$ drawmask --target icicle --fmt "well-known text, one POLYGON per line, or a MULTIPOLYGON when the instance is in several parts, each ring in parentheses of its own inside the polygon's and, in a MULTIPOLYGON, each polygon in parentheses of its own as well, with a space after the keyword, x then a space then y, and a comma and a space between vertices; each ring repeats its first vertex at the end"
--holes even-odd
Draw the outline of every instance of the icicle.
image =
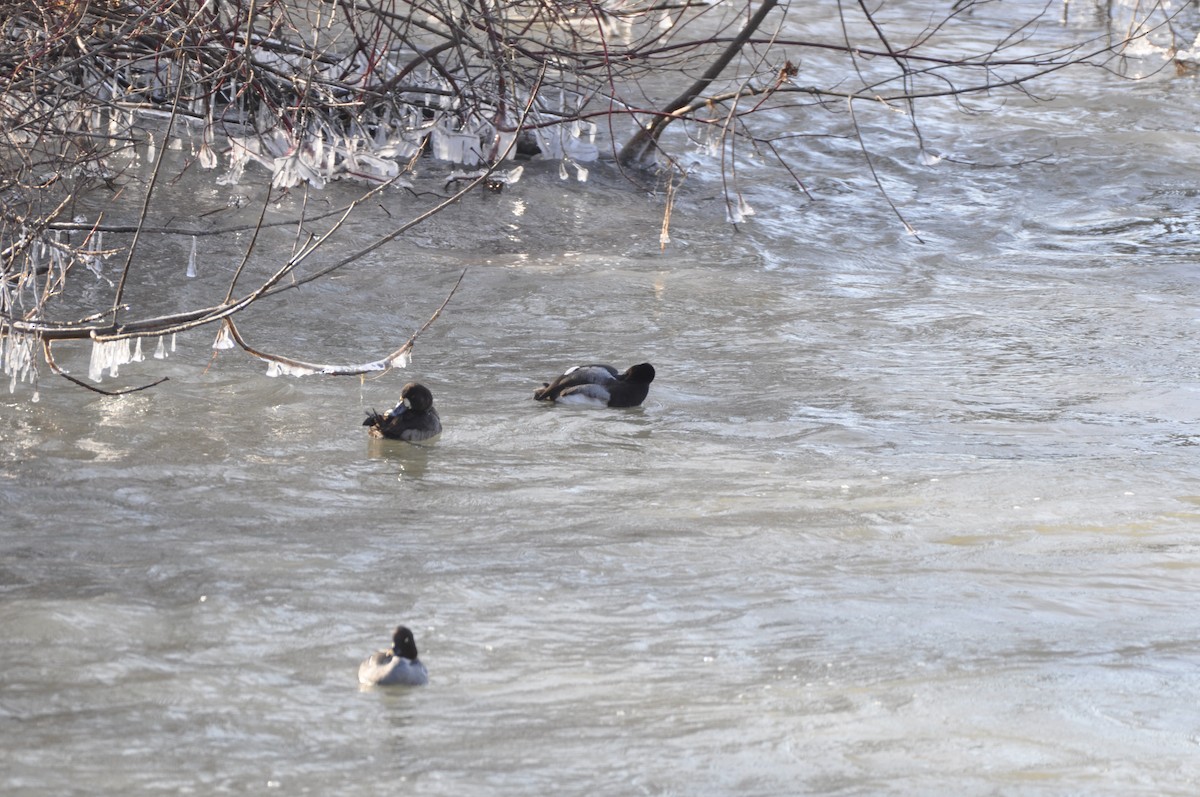
POLYGON ((517 151, 516 146, 509 150, 511 143, 517 136, 517 132, 508 132, 496 131, 495 134, 497 147, 499 152, 509 151, 509 158, 515 158, 517 151))
POLYGON ((406 368, 411 361, 409 350, 385 361, 386 367, 393 368, 406 368))
POLYGON ((266 376, 270 378, 275 378, 281 375, 281 364, 273 360, 268 360, 267 363, 266 376))
POLYGON ((103 369, 104 344, 94 340, 89 366, 88 378, 95 382, 101 382, 103 377, 103 369))
POLYGON ((434 157, 440 160, 471 166, 478 164, 482 159, 478 134, 465 130, 455 131, 448 120, 435 126, 430 138, 434 157))
POLYGON ((193 278, 197 277, 196 270, 197 236, 192 236, 192 242, 186 274, 186 278, 193 278))
POLYGON ((165 359, 167 356, 165 349, 165 338, 159 335, 156 348, 153 357, 156 359, 165 359))
POLYGON ((13 381, 12 388, 15 389, 16 381, 23 381, 32 374, 32 382, 36 383, 36 371, 33 367, 32 349, 33 337, 14 333, 10 333, 4 337, 4 345, 0 347, 0 361, 3 365, 3 371, 11 374, 13 381))
POLYGON ((108 370, 112 376, 116 376, 119 363, 116 362, 116 342, 110 341, 101 341, 93 340, 93 347, 89 367, 89 378, 95 382, 102 382, 104 375, 104 371, 108 370))
POLYGON ((118 376, 120 366, 131 361, 132 357, 129 339, 103 342, 94 340, 91 361, 89 369, 89 377, 96 382, 102 381, 105 369, 109 372, 109 376, 114 377, 118 376))
POLYGON ((231 335, 227 326, 226 327, 223 323, 214 342, 212 348, 216 350, 224 350, 234 348, 236 344, 231 335))
MULTIPOLYGON (((45 242, 38 240, 28 248, 29 264, 29 268, 34 274, 41 270, 43 259, 47 255, 45 242)), ((0 255, 6 259, 16 246, 7 249, 0 255)), ((5 279, 4 284, 7 286, 9 280, 5 279)), ((29 240, 25 238, 22 240, 29 240)))
POLYGON ((98 278, 102 277, 103 258, 101 254, 103 247, 103 231, 96 231, 92 237, 84 259, 85 266, 98 278))
POLYGON ((206 127, 198 153, 198 159, 202 168, 208 170, 215 169, 219 163, 217 155, 213 149, 211 143, 211 134, 210 129, 206 127))
POLYGON ((142 340, 140 337, 135 340, 135 347, 132 359, 133 362, 142 362, 145 358, 142 349, 142 340))
POLYGON ((173 353, 176 351, 176 336, 174 332, 171 337, 170 351, 173 353))
POLYGON ((599 156, 598 147, 594 144, 595 134, 595 124, 574 122, 568 130, 559 134, 563 139, 561 144, 563 153, 574 162, 595 162, 599 156))
MULTIPOLYGON (((117 355, 121 361, 117 365, 123 365, 133 361, 132 344, 130 338, 125 339, 117 342, 117 355)), ((111 372, 115 376, 116 374, 116 367, 115 365, 111 372)))

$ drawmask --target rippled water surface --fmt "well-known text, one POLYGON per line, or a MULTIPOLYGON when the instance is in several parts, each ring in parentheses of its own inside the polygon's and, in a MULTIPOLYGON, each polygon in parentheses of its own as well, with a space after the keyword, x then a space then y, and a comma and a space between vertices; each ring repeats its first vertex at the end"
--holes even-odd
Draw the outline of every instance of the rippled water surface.
MULTIPOLYGON (((877 167, 923 244, 910 237, 844 152, 816 148, 804 160, 812 201, 762 166, 743 176, 756 217, 734 230, 702 171, 681 193, 667 250, 658 250, 661 203, 599 167, 587 184, 560 184, 556 166, 533 167, 503 195, 471 199, 333 278, 285 295, 241 323, 252 344, 305 359, 364 362, 388 352, 428 318, 466 267, 460 293, 418 343, 412 366, 376 379, 266 378, 261 365, 234 350, 213 358, 209 330, 182 336, 172 357, 125 367, 121 380, 171 379, 153 390, 111 399, 44 378, 36 404, 25 387, 0 399, 0 789, 9 794, 234 793, 484 795, 927 795, 1195 794, 1200 785, 1200 364, 1196 352, 1200 181, 1195 78, 1164 76, 1134 84, 1092 72, 1056 75, 1045 104, 1019 99, 983 117, 939 111, 926 120, 927 147, 953 159, 922 167, 906 132, 876 129, 877 167), (532 389, 566 365, 594 361, 655 363, 659 375, 642 409, 592 411, 535 404, 532 389), (370 442, 359 424, 365 409, 390 406, 404 382, 417 377, 433 389, 447 432, 433 445, 370 442), (356 666, 401 620, 412 626, 432 680, 423 690, 359 690, 356 666)), ((206 242, 199 280, 223 285, 244 241, 206 242)), ((157 252, 174 276, 142 290, 187 291, 180 251, 157 252)), ((227 194, 203 174, 190 187, 204 202, 227 194)), ((85 372, 88 352, 62 349, 63 364, 85 372)))

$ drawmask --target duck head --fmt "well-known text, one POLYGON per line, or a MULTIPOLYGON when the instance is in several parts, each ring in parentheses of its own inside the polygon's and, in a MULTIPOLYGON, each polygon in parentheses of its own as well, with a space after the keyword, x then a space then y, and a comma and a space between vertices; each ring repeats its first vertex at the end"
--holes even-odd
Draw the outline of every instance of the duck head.
POLYGON ((394 418, 410 410, 418 413, 428 411, 433 406, 433 399, 431 391, 421 383, 407 383, 402 389, 400 400, 386 416, 388 418, 394 418))
POLYGON ((649 363, 642 363, 630 367, 619 377, 623 381, 644 384, 650 384, 654 379, 656 374, 653 366, 649 363))
POLYGON ((392 650, 394 654, 413 661, 418 660, 418 652, 414 636, 410 629, 404 626, 398 626, 395 630, 393 636, 393 643, 392 650))

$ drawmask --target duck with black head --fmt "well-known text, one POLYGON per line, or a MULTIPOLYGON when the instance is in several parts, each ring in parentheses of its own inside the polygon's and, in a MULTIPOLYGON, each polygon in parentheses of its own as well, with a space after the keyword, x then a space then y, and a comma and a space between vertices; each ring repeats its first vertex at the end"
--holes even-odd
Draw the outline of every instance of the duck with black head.
POLYGON ((612 366, 600 364, 577 366, 571 368, 558 377, 535 392, 534 399, 541 401, 550 401, 561 404, 622 408, 639 406, 646 398, 651 383, 655 377, 655 369, 649 362, 632 366, 621 374, 612 366))
POLYGON ((392 647, 372 654, 360 664, 358 675, 360 684, 367 686, 401 685, 418 686, 428 684, 428 674, 426 666, 419 659, 415 639, 411 630, 404 626, 399 626, 394 630, 392 647))
POLYGON ((431 391, 422 384, 413 382, 405 385, 401 391, 400 401, 384 415, 372 410, 362 424, 369 427, 369 435, 374 438, 385 438, 414 442, 428 440, 441 433, 442 427, 438 412, 433 406, 433 397, 431 391))

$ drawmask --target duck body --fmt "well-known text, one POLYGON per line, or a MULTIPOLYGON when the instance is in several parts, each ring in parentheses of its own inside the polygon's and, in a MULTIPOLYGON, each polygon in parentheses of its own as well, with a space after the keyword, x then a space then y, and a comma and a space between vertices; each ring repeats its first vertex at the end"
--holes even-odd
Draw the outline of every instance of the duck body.
POLYGON ((419 660, 414 636, 407 627, 399 626, 394 631, 392 648, 373 653, 360 664, 358 677, 360 684, 373 686, 398 685, 420 686, 428 684, 428 673, 424 663, 419 660))
POLYGON ((384 415, 372 410, 362 424, 369 427, 370 437, 414 441, 427 440, 441 433, 442 427, 438 412, 433 406, 432 392, 426 387, 418 383, 408 383, 402 388, 400 401, 384 415))
POLYGON ((554 380, 534 392, 535 400, 567 404, 590 406, 603 406, 619 408, 640 406, 648 394, 649 386, 655 377, 655 370, 650 363, 642 363, 631 367, 621 374, 610 365, 597 364, 572 367, 554 380))

